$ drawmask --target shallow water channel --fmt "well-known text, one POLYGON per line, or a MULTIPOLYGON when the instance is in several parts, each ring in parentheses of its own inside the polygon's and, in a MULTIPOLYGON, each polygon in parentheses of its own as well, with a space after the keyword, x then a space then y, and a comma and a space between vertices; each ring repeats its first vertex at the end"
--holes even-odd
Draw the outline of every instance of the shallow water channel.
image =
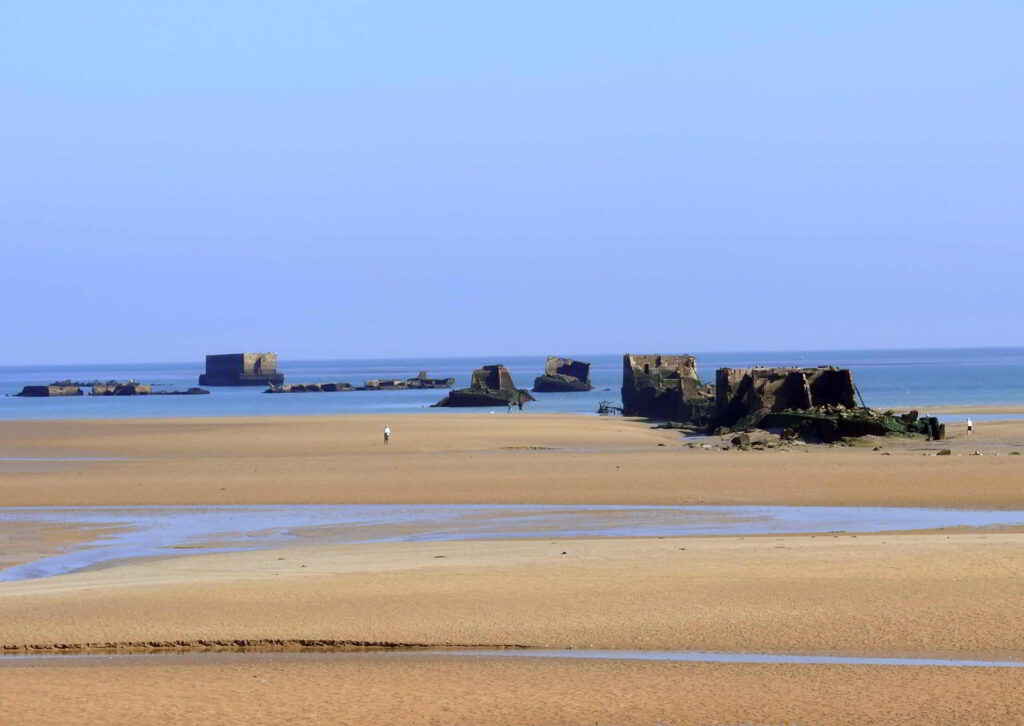
POLYGON ((971 667, 1024 668, 1023 661, 997 661, 973 659, 912 658, 721 652, 512 648, 377 648, 355 649, 344 647, 336 649, 284 650, 266 650, 250 649, 202 651, 126 652, 99 654, 95 652, 66 652, 58 653, 18 652, 0 653, 0 664, 68 658, 93 662, 142 658, 213 659, 228 661, 249 660, 254 656, 271 661, 291 661, 311 657, 321 659, 442 658, 492 658, 605 660, 706 663, 886 666, 971 667))
POLYGON ((84 536, 85 541, 36 556, 30 561, 0 570, 0 582, 58 575, 135 559, 282 547, 293 545, 540 538, 743 535, 897 531, 901 530, 1024 525, 1024 511, 986 511, 913 508, 760 506, 482 505, 297 505, 213 506, 198 505, 159 507, 44 507, 0 508, 0 530, 7 524, 50 526, 59 524, 96 534, 84 536))

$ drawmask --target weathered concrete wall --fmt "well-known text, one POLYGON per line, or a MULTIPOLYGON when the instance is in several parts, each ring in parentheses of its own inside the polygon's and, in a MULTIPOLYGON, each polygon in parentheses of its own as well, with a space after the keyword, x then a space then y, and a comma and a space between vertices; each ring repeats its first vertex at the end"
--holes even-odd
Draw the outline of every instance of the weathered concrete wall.
POLYGON ((830 442, 850 437, 916 434, 939 440, 945 437, 945 427, 934 417, 919 417, 916 411, 901 416, 856 406, 857 391, 852 371, 830 365, 810 368, 780 368, 718 369, 716 376, 716 426, 726 429, 747 430, 754 428, 779 429, 787 437, 793 436, 812 441, 830 442))
POLYGON ((545 366, 545 373, 535 379, 533 390, 537 392, 569 392, 586 391, 592 388, 589 378, 590 363, 552 356, 547 358, 545 366))
POLYGON ((265 353, 245 353, 206 355, 206 372, 199 377, 199 385, 224 386, 263 385, 271 384, 278 385, 283 384, 284 376, 277 372, 277 354, 270 352, 265 353))
POLYGON ((697 372, 695 356, 689 355, 647 355, 625 354, 623 361, 623 377, 622 392, 623 414, 629 416, 641 416, 679 421, 703 422, 713 414, 713 397, 710 387, 701 385, 697 372))
POLYGON ((743 417, 761 411, 805 410, 820 406, 855 407, 855 386, 851 370, 828 366, 809 368, 779 368, 719 369, 716 374, 716 398, 717 418, 719 425, 730 426, 743 417))
POLYGON ((545 375, 567 375, 585 381, 589 380, 590 363, 581 361, 553 356, 549 356, 546 361, 545 370, 545 375))

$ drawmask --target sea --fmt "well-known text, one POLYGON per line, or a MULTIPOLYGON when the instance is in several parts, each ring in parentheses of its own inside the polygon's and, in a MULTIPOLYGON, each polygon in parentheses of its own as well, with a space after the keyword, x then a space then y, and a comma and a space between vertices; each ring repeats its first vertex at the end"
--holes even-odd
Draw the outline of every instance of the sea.
MULTIPOLYGON (((157 390, 182 390, 196 385, 205 361, 167 363, 62 364, 0 367, 0 420, 309 415, 326 414, 392 414, 426 412, 439 415, 466 410, 430 407, 447 394, 445 390, 365 391, 305 393, 267 395, 262 387, 208 387, 212 395, 174 396, 23 398, 14 396, 22 387, 62 380, 132 380, 154 384, 157 390)), ((794 351, 696 353, 701 380, 713 382, 717 367, 838 365, 852 369, 865 404, 881 409, 915 406, 923 409, 962 405, 1024 405, 1024 348, 968 348, 960 349, 794 351)), ((519 388, 532 388, 534 378, 543 372, 545 355, 387 359, 313 360, 280 359, 278 368, 287 383, 344 381, 361 386, 365 380, 412 378, 425 369, 430 377, 455 377, 457 387, 467 387, 472 369, 484 364, 505 363, 519 388)), ((526 411, 596 415, 601 402, 621 405, 622 354, 578 354, 571 357, 591 362, 592 392, 535 394, 536 401, 526 404, 526 411)), ((973 420, 1023 418, 1015 414, 972 415, 973 420)), ((943 420, 956 420, 964 416, 942 416, 943 420)), ((506 414, 501 406, 494 413, 506 414)))

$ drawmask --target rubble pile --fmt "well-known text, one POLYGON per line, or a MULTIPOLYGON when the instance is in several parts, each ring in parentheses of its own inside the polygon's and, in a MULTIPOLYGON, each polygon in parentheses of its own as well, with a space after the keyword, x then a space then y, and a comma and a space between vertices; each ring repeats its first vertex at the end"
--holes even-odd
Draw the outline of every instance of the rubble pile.
POLYGON ((277 385, 271 384, 264 393, 294 393, 317 392, 340 392, 357 390, 351 384, 344 382, 325 382, 323 383, 300 383, 277 385))
POLYGON ((747 414, 730 427, 718 426, 714 432, 723 434, 732 431, 746 431, 761 429, 781 432, 782 438, 799 438, 812 441, 832 442, 845 438, 854 438, 868 435, 879 436, 914 434, 924 435, 933 440, 945 439, 945 426, 934 417, 920 417, 916 411, 901 415, 890 412, 881 412, 865 407, 850 408, 833 405, 823 405, 800 409, 785 409, 778 411, 763 409, 747 414))
POLYGON ((420 371, 417 377, 408 379, 377 379, 366 381, 360 390, 393 390, 450 388, 454 386, 455 378, 429 378, 426 371, 420 371))

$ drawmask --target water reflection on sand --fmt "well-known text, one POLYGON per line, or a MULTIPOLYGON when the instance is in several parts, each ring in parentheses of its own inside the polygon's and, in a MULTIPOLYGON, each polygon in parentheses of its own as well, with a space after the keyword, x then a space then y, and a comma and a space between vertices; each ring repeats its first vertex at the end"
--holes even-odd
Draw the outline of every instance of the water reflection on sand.
POLYGON ((300 545, 541 538, 741 535, 892 531, 960 527, 1012 526, 1024 524, 1024 512, 872 507, 536 505, 199 505, 158 507, 33 507, 0 509, 0 527, 8 525, 49 527, 56 523, 97 532, 94 537, 0 571, 0 580, 18 580, 57 575, 134 559, 300 545))

